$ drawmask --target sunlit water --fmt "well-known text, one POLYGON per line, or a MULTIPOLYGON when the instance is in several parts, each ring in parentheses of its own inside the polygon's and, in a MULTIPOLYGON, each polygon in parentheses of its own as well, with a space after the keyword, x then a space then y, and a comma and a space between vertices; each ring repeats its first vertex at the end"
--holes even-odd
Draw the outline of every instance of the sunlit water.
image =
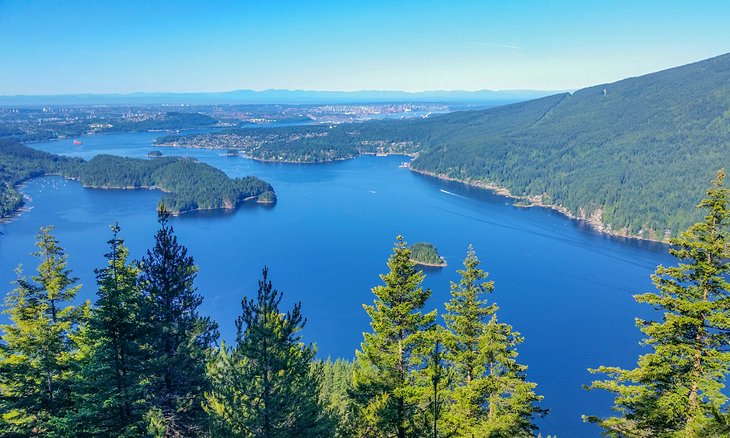
MULTIPOLYGON (((275 207, 246 206, 233 213, 192 213, 171 220, 182 243, 188 247, 200 268, 196 286, 205 298, 201 311, 219 322, 223 338, 231 341, 242 296, 254 294, 262 266, 269 265, 274 286, 285 293, 284 307, 301 300, 307 321, 304 340, 318 344, 319 356, 352 358, 370 325, 361 303, 373 302, 372 287, 378 284, 396 235, 403 234, 409 242, 431 241, 449 262, 448 268, 428 270, 425 285, 434 291, 426 310, 443 307, 469 244, 473 244, 497 288, 490 298, 500 304, 499 317, 524 335, 525 341, 520 348, 520 361, 528 365, 528 378, 538 383, 538 391, 545 396, 543 406, 552 410, 540 423, 543 435, 556 433, 561 437, 599 435, 595 427, 581 423, 581 414, 609 415, 611 398, 605 393, 584 391, 580 386, 591 381, 587 368, 602 365, 632 366, 641 350, 633 318, 651 311, 633 301, 631 294, 652 290, 649 275, 659 263, 673 263, 662 245, 603 236, 549 209, 513 207, 510 201, 489 192, 412 173, 398 166, 406 158, 365 156, 353 160, 317 165, 273 164, 220 155, 219 151, 161 148, 163 154, 192 156, 222 169, 232 176, 256 175, 272 183, 280 201, 275 207)), ((157 191, 85 189, 78 183, 55 176, 31 180, 23 191, 32 198, 31 209, 12 222, 0 225, 0 282, 8 291, 19 261, 30 271, 37 264, 29 254, 34 250, 34 235, 42 225, 55 224, 56 234, 69 256, 70 266, 84 285, 80 297, 93 299, 95 291, 93 268, 103 267, 110 224, 118 221, 134 258, 141 258, 152 243, 156 228, 155 207, 161 195, 157 191)), ((87 158, 103 153, 145 158, 157 133, 138 133, 84 137, 80 147, 67 140, 33 145, 42 150, 87 158)))

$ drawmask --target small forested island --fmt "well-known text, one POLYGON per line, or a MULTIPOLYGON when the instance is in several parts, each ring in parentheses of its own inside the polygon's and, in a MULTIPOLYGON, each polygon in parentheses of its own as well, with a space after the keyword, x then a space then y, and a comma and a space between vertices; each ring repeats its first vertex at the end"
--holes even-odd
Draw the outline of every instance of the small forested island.
POLYGON ((158 189, 165 193, 161 201, 171 213, 176 215, 195 210, 212 209, 234 209, 245 201, 252 200, 267 204, 277 202, 274 190, 270 184, 256 177, 230 178, 222 171, 212 166, 189 158, 173 157, 159 157, 152 160, 104 155, 99 155, 88 161, 76 158, 63 157, 40 151, 14 142, 0 142, 0 217, 6 217, 17 211, 23 204, 23 198, 16 186, 26 180, 35 177, 47 175, 59 175, 80 181, 85 187, 113 189, 133 189, 137 188, 158 189))
POLYGON ((438 253, 437 249, 433 244, 425 242, 418 242, 411 245, 409 248, 411 252, 411 261, 419 265, 435 267, 443 267, 447 266, 446 260, 438 253))
POLYGON ((160 151, 154 150, 147 153, 148 157, 153 158, 158 158, 163 156, 163 155, 160 151))

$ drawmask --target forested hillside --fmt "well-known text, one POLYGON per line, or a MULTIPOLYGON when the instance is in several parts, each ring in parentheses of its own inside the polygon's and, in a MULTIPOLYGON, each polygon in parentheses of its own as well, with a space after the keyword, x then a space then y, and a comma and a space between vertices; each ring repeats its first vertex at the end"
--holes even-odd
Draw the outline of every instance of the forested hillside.
POLYGON ((485 186, 505 188, 528 204, 552 205, 573 216, 588 219, 598 228, 615 233, 665 239, 699 219, 693 200, 701 196, 704 184, 718 169, 730 167, 730 53, 700 62, 618 82, 485 110, 458 112, 421 119, 373 122, 332 126, 306 126, 261 130, 247 130, 162 138, 158 142, 178 146, 241 149, 251 157, 277 161, 315 162, 351 158, 362 153, 406 153, 417 157, 410 166, 414 170, 485 186))
POLYGON ((30 178, 47 174, 57 173, 71 163, 77 163, 81 160, 64 157, 36 150, 8 140, 0 140, 0 218, 10 215, 23 205, 23 198, 15 186, 30 178))
POLYGON ((261 203, 275 203, 276 197, 270 184, 253 176, 241 178, 230 178, 222 171, 204 163, 177 157, 166 157, 147 160, 106 155, 99 155, 87 162, 81 159, 64 157, 40 151, 12 142, 1 142, 0 147, 0 218, 10 215, 23 205, 23 199, 16 186, 27 179, 45 175, 60 175, 81 181, 85 186, 100 188, 157 188, 166 192, 161 201, 175 214, 198 209, 234 208, 246 200, 266 194, 261 203))
POLYGON ((65 174, 81 181, 85 186, 103 188, 157 188, 166 192, 161 201, 171 212, 178 213, 199 209, 234 208, 248 198, 257 197, 267 191, 273 191, 271 185, 255 177, 229 178, 224 172, 209 165, 194 160, 175 157, 165 157, 149 160, 121 157, 110 155, 98 155, 89 161, 69 169, 65 174))
POLYGON ((708 60, 648 75, 584 89, 575 92, 484 111, 435 117, 423 124, 433 135, 411 166, 415 169, 468 181, 480 181, 505 187, 515 195, 541 197, 541 202, 564 207, 573 215, 595 219, 614 231, 625 229, 632 234, 643 232, 661 238, 666 228, 674 234, 698 219, 693 202, 701 196, 704 184, 718 169, 730 167, 730 54, 708 60))

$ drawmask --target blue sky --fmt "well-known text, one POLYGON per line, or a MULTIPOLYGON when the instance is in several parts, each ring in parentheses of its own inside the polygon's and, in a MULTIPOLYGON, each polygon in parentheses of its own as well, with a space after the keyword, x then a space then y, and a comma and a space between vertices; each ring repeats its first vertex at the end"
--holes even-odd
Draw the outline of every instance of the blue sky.
POLYGON ((572 89, 642 74, 730 52, 730 1, 628 1, 616 0, 594 1, 378 1, 185 1, 0 1, 0 94, 123 93, 141 91, 212 91, 279 88, 329 90, 386 89, 416 91, 442 89, 572 89))

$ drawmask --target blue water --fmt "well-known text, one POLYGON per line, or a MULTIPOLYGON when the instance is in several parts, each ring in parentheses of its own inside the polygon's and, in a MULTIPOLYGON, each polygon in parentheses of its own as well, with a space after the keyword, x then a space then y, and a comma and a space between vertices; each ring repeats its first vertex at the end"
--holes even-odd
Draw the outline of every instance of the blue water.
MULTIPOLYGON (((442 308, 468 246, 471 242, 497 286, 491 298, 500 305, 499 318, 523 334, 526 340, 520 348, 520 361, 528 365, 528 378, 536 383, 550 414, 539 422, 543 435, 556 433, 561 437, 598 436, 598 428, 581 423, 581 414, 610 415, 611 396, 601 392, 585 392, 581 387, 592 379, 585 369, 603 364, 631 367, 641 350, 634 318, 651 311, 635 303, 630 295, 651 290, 649 275, 659 263, 673 263, 662 245, 603 236, 551 210, 516 208, 506 199, 488 192, 415 174, 398 166, 405 158, 365 156, 354 160, 318 165, 269 164, 241 158, 220 156, 217 151, 162 148, 162 153, 192 156, 222 169, 232 176, 256 175, 274 184, 280 202, 272 208, 247 206, 234 213, 194 213, 172 219, 175 230, 200 267, 197 285, 205 300, 201 311, 219 321, 223 337, 231 340, 242 295, 254 294, 262 266, 269 265, 274 286, 285 292, 285 308, 300 300, 307 320, 305 341, 317 343, 320 356, 352 358, 369 326, 362 304, 374 300, 370 289, 379 283, 396 234, 403 234, 409 242, 432 241, 450 264, 444 269, 427 271, 426 285, 434 291, 426 309, 442 308)), ((161 195, 157 191, 84 189, 78 183, 55 176, 31 180, 24 190, 30 197, 32 209, 10 223, 0 225, 0 284, 8 291, 19 261, 29 270, 37 266, 31 255, 35 234, 42 225, 55 224, 57 236, 69 255, 70 266, 83 282, 82 298, 94 298, 93 268, 103 266, 109 225, 118 220, 133 256, 140 259, 152 244, 155 230, 155 205, 161 195)), ((34 145, 46 151, 89 158, 100 152, 144 158, 158 133, 87 136, 79 148, 69 140, 34 145)))

